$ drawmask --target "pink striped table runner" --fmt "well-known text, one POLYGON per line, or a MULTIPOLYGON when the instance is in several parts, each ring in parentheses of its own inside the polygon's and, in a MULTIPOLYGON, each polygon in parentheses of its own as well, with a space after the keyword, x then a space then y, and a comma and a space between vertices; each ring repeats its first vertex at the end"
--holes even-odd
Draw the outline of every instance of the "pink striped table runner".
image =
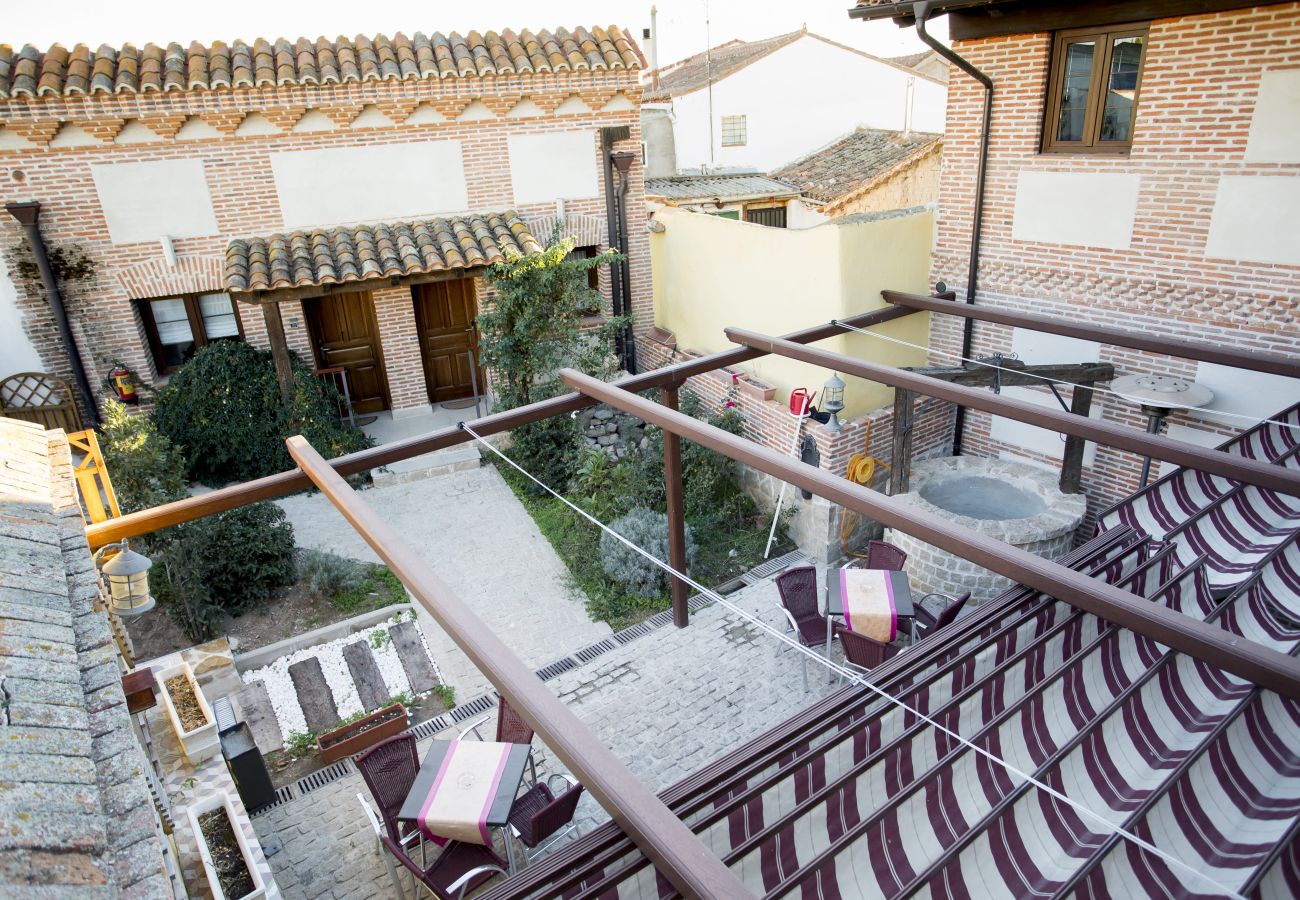
POLYGON ((487 820, 513 745, 505 743, 473 741, 451 741, 417 819, 419 825, 429 836, 491 846, 487 820))
POLYGON ((846 569, 840 569, 841 591, 845 622, 848 630, 884 643, 893 642, 897 637, 898 614, 894 595, 893 572, 875 569, 846 569))

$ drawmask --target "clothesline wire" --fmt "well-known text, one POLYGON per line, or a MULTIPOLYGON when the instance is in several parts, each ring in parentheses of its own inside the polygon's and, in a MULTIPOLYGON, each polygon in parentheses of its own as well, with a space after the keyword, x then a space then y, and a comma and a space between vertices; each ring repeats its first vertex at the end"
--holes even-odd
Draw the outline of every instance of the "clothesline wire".
POLYGON ((1094 811, 940 723, 927 714, 899 699, 857 673, 797 642, 773 626, 728 600, 633 542, 583 509, 539 479, 477 433, 467 422, 458 425, 491 453, 592 524, 673 577, 678 578, 700 593, 821 665, 861 686, 955 740, 971 751, 1002 767, 1013 776, 1019 778, 1101 826, 1199 880, 1232 897, 1245 900, 1244 896, 1129 830, 1115 824, 1101 814, 1094 811))
MULTIPOLYGON (((1041 375, 1018 368, 1002 366, 988 361, 966 357, 958 353, 924 346, 869 330, 853 326, 839 320, 832 320, 831 324, 881 340, 966 363, 1035 379, 1051 384, 1064 385, 1113 395, 1129 403, 1139 402, 1112 389, 1095 385, 1083 385, 1060 378, 1041 375)), ((1289 423, 1282 420, 1196 406, 1178 407, 1189 412, 1200 412, 1215 416, 1224 416, 1248 421, 1254 424, 1272 424, 1300 432, 1300 425, 1289 423)))

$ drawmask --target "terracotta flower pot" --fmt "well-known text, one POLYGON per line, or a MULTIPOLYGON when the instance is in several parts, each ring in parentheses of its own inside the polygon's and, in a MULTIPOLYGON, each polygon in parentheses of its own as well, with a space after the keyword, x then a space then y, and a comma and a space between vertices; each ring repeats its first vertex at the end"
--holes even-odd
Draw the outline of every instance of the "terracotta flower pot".
POLYGON ((362 718, 324 733, 317 738, 317 746, 323 761, 329 763, 356 754, 382 740, 400 733, 407 727, 408 715, 406 708, 398 703, 377 710, 362 718))

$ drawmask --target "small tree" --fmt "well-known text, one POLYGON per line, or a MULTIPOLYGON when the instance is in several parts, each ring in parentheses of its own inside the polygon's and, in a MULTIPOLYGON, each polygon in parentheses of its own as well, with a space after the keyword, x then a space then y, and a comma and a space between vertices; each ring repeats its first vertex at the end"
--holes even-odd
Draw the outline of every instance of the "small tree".
POLYGON ((110 399, 103 402, 99 441, 102 455, 122 511, 127 514, 187 497, 186 464, 183 456, 167 437, 159 432, 150 417, 130 412, 122 402, 110 399))
MULTIPOLYGON (((600 295, 588 286, 588 272, 621 260, 623 256, 612 249, 592 258, 573 258, 574 240, 561 238, 559 225, 542 253, 526 256, 515 253, 488 268, 485 281, 495 295, 489 308, 478 317, 482 360, 493 373, 495 390, 503 409, 514 408, 556 395, 563 388, 555 374, 561 367, 574 366, 593 373, 607 367, 612 336, 627 324, 626 316, 612 318, 599 327, 583 329, 582 322, 588 311, 599 306, 600 295)), ((560 491, 564 489, 577 468, 580 437, 576 423, 567 417, 556 417, 514 429, 512 437, 516 456, 525 468, 560 491)))

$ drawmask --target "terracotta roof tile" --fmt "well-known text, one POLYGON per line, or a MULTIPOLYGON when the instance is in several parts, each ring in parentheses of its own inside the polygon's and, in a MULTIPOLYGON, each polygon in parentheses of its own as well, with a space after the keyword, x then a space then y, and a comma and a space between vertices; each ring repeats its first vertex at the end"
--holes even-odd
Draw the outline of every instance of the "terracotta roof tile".
POLYGON ((503 259, 512 252, 524 254, 540 252, 542 247, 519 216, 511 211, 392 223, 371 224, 297 231, 231 241, 226 252, 226 289, 242 293, 348 283, 380 278, 403 277, 481 266, 503 259))
POLYGON ((159 92, 296 85, 583 71, 637 70, 645 64, 638 47, 616 26, 605 28, 548 31, 443 33, 345 38, 259 39, 251 43, 178 44, 112 47, 102 46, 93 51, 81 44, 69 50, 57 44, 42 52, 29 45, 18 49, 0 44, 0 98, 59 96, 93 93, 159 92))
POLYGON ((804 195, 824 203, 831 203, 858 190, 913 155, 929 148, 942 138, 939 134, 916 132, 906 136, 904 132, 878 129, 860 128, 824 148, 770 173, 772 177, 796 186, 804 195))

